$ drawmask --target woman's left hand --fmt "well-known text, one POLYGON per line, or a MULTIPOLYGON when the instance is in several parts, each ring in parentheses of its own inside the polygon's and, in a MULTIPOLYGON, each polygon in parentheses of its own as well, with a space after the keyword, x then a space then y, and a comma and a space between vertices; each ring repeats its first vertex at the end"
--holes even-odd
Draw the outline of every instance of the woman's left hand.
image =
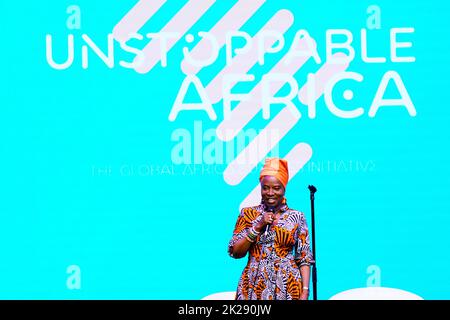
POLYGON ((304 289, 300 295, 300 300, 308 300, 309 294, 309 290, 304 289))

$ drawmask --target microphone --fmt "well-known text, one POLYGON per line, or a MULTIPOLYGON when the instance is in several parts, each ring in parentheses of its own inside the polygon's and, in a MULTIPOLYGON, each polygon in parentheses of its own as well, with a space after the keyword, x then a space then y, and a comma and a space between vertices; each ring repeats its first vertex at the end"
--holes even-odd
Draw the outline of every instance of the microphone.
MULTIPOLYGON (((265 227, 265 231, 264 232, 265 236, 267 236, 268 231, 270 228, 271 224, 267 224, 265 227)), ((275 209, 273 206, 269 206, 268 205, 267 212, 271 212, 274 213, 275 209)))

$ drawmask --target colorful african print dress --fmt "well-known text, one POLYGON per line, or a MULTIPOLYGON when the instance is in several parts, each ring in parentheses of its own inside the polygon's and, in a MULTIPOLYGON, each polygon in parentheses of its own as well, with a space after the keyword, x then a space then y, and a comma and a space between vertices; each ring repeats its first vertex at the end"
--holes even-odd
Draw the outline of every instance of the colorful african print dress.
MULTIPOLYGON (((244 269, 238 284, 236 295, 237 300, 298 300, 302 291, 302 280, 299 267, 303 265, 310 265, 314 262, 310 248, 309 235, 306 220, 303 213, 289 208, 286 203, 282 205, 280 217, 276 225, 271 226, 267 233, 262 232, 252 244, 249 249, 248 263, 244 269)), ((232 257, 232 248, 236 242, 245 237, 249 228, 255 225, 262 219, 265 207, 262 203, 258 206, 243 208, 240 213, 231 239, 228 248, 228 252, 232 257)))

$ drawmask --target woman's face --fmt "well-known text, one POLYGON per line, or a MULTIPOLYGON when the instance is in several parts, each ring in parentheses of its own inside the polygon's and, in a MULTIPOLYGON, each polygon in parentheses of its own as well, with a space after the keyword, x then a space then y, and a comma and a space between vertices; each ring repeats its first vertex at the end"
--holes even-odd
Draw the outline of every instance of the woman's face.
POLYGON ((275 207, 279 207, 282 203, 285 193, 285 189, 282 183, 276 178, 272 176, 264 176, 261 181, 261 191, 262 199, 266 206, 275 207))

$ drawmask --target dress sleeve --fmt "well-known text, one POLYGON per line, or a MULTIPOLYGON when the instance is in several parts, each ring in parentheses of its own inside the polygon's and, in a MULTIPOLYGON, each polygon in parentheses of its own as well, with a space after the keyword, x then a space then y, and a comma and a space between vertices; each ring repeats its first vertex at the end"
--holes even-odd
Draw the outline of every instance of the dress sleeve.
POLYGON ((306 265, 310 265, 315 263, 313 255, 311 250, 309 233, 307 223, 303 213, 300 213, 300 217, 298 227, 296 245, 295 260, 298 266, 306 265))
POLYGON ((232 251, 234 244, 246 236, 247 234, 248 229, 251 225, 251 224, 245 216, 245 211, 246 210, 242 209, 238 217, 233 233, 233 235, 228 245, 228 252, 231 257, 233 257, 232 252, 232 251))

